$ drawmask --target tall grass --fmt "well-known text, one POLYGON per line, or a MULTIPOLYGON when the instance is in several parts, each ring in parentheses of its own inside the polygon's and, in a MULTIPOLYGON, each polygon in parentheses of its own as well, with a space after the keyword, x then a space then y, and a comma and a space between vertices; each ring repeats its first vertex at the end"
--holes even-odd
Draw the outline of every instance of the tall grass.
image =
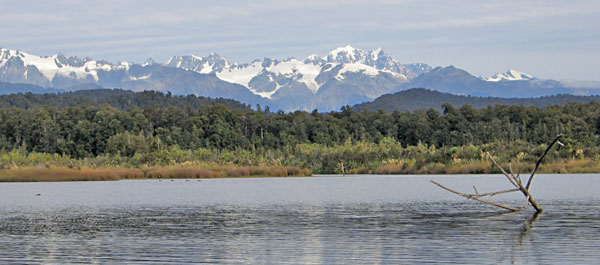
POLYGON ((302 169, 295 167, 276 166, 262 167, 235 167, 220 167, 208 168, 192 167, 154 168, 144 169, 110 168, 95 169, 85 168, 81 169, 61 168, 20 168, 4 169, 0 170, 0 182, 37 182, 60 181, 102 181, 126 179, 160 178, 171 179, 208 178, 235 177, 276 177, 299 176, 312 176, 310 170, 302 169))
POLYGON ((569 160, 548 164, 542 164, 540 167, 540 171, 544 173, 596 173, 600 172, 600 162, 587 159, 582 159, 580 160, 569 160))
POLYGON ((217 178, 223 176, 218 172, 213 172, 215 171, 199 168, 160 168, 154 169, 149 171, 146 176, 148 178, 170 178, 177 179, 198 178, 217 178))
POLYGON ((0 182, 35 182, 58 181, 97 181, 118 180, 121 178, 115 171, 108 169, 83 169, 79 170, 66 168, 58 168, 50 169, 46 168, 42 169, 30 168, 24 168, 22 169, 14 169, 0 170, 0 182))
POLYGON ((307 169, 302 169, 298 167, 288 166, 262 166, 264 167, 256 166, 248 167, 232 168, 226 169, 227 176, 232 177, 256 176, 258 177, 262 176, 267 177, 276 177, 299 176, 312 176, 312 172, 307 169))
MULTIPOLYGON (((431 163, 421 166, 409 163, 391 164, 382 165, 375 169, 372 173, 377 174, 494 174, 501 173, 499 169, 494 166, 489 162, 485 161, 471 161, 446 165, 439 163, 431 163)), ((600 161, 584 159, 578 160, 565 160, 546 162, 542 163, 537 173, 596 173, 600 172, 600 161)), ((536 163, 530 162, 524 162, 514 161, 510 163, 515 173, 526 174, 533 171, 536 163)), ((509 166, 508 161, 500 166, 508 170, 509 166)))

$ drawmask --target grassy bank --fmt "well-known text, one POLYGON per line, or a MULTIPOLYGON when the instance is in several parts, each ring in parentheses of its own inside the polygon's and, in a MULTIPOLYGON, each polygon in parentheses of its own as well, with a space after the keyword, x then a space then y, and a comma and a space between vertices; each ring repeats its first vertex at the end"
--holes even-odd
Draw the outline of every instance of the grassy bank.
MULTIPOLYGON (((77 158, 66 155, 37 152, 28 152, 25 147, 8 151, 0 149, 0 181, 59 181, 82 180, 108 180, 150 178, 217 178, 221 177, 304 176, 315 174, 342 174, 342 170, 347 174, 489 174, 500 173, 487 159, 488 155, 493 155, 495 160, 506 168, 511 164, 515 172, 525 173, 532 171, 537 160, 546 148, 545 144, 536 145, 518 141, 493 143, 476 146, 437 147, 420 144, 415 146, 403 146, 393 139, 385 138, 378 143, 358 142, 348 141, 342 145, 300 144, 279 150, 223 150, 200 148, 193 150, 183 150, 175 146, 156 152, 136 153, 131 156, 111 155, 77 158)), ((552 149, 545 158, 539 173, 600 173, 600 147, 577 148, 567 143, 564 147, 552 149)))
POLYGON ((282 177, 305 176, 310 176, 313 174, 309 170, 288 166, 248 167, 221 167, 206 168, 192 167, 150 168, 83 168, 79 169, 65 168, 13 168, 0 170, 0 182, 38 182, 61 181, 111 181, 125 179, 180 179, 238 177, 282 177))
MULTIPOLYGON (((13 168, 0 170, 0 182, 39 182, 62 181, 112 181, 126 179, 183 179, 216 178, 259 177, 279 177, 312 176, 311 170, 290 166, 253 166, 245 167, 223 166, 192 166, 190 167, 130 168, 67 168, 61 167, 39 168, 13 168)), ((380 166, 373 170, 365 168, 354 168, 346 171, 346 174, 473 174, 497 174, 502 173, 488 161, 479 161, 465 162, 458 164, 445 165, 440 163, 431 163, 420 165, 413 160, 409 160, 380 166)), ((537 173, 600 173, 600 162, 588 159, 565 160, 542 164, 537 173)), ((512 166, 515 171, 524 174, 532 171, 536 164, 527 162, 512 162, 512 166)), ((508 169, 508 162, 502 166, 508 169)))
MULTIPOLYGON (((431 163, 419 165, 413 161, 405 161, 400 163, 383 165, 378 167, 374 171, 369 171, 365 169, 353 169, 348 171, 349 174, 363 174, 367 173, 376 174, 501 174, 500 170, 488 161, 475 161, 446 165, 439 163, 431 163)), ((588 159, 580 159, 578 160, 567 160, 553 161, 549 163, 543 163, 537 171, 539 173, 558 173, 562 174, 575 173, 600 173, 600 162, 588 159)), ((511 164, 514 171, 522 174, 531 173, 536 165, 532 162, 523 162, 513 161, 511 164)), ((509 168, 509 163, 503 163, 503 168, 509 168)))

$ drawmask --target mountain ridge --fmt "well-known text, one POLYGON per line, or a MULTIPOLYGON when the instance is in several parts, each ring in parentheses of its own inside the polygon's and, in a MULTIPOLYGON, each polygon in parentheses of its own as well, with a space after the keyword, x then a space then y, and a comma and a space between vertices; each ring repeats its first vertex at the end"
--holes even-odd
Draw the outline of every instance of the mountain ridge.
POLYGON ((142 64, 123 62, 114 63, 88 58, 68 57, 60 53, 49 56, 37 56, 16 50, 0 49, 0 81, 10 83, 24 83, 52 89, 68 91, 87 87, 122 88, 137 91, 148 90, 169 91, 177 95, 193 94, 198 96, 231 98, 247 104, 265 106, 286 111, 318 109, 322 111, 336 110, 345 105, 352 105, 373 100, 382 95, 417 87, 423 87, 449 93, 479 96, 514 97, 527 97, 560 94, 594 94, 595 88, 577 89, 553 80, 542 80, 513 69, 490 77, 476 77, 464 70, 451 66, 435 68, 423 63, 402 64, 385 53, 382 48, 366 51, 348 45, 332 50, 324 56, 311 55, 303 59, 290 57, 282 60, 270 58, 257 59, 245 64, 234 63, 215 53, 204 56, 191 55, 174 56, 164 63, 157 63, 150 59, 142 64))
POLYGON ((414 88, 390 94, 384 95, 372 101, 354 105, 352 108, 358 111, 366 110, 375 111, 382 110, 386 112, 401 111, 401 112, 431 109, 442 110, 442 104, 448 103, 456 107, 460 107, 465 105, 469 105, 475 108, 485 108, 489 106, 500 105, 529 106, 544 107, 552 105, 558 105, 570 102, 574 102, 587 103, 593 101, 600 101, 600 95, 585 96, 581 96, 561 94, 549 96, 526 98, 513 98, 483 97, 458 95, 420 88, 414 88))

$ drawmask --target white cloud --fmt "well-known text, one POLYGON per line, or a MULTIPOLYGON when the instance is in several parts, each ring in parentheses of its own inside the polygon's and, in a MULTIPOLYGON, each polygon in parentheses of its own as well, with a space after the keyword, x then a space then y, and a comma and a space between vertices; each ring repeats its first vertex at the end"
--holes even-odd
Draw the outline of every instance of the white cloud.
MULTIPOLYGON (((598 45, 591 45, 600 42, 600 2, 591 1, 532 0, 524 1, 459 0, 455 1, 433 0, 375 0, 371 1, 349 0, 309 0, 225 1, 208 0, 200 1, 173 0, 168 2, 135 0, 127 1, 83 1, 63 0, 31 3, 27 1, 4 0, 0 26, 0 45, 44 55, 58 51, 77 56, 97 56, 111 61, 124 60, 142 61, 150 55, 158 60, 175 54, 217 52, 235 61, 245 62, 265 56, 281 57, 290 56, 302 57, 315 52, 322 54, 340 45, 350 44, 366 49, 382 47, 393 56, 403 61, 443 64, 451 60, 453 64, 484 68, 488 67, 470 53, 475 49, 489 55, 488 61, 518 61, 541 49, 550 54, 554 52, 564 57, 576 50, 581 63, 568 70, 574 76, 584 72, 590 75, 600 76, 599 69, 591 74, 589 69, 596 63, 579 54, 600 54, 598 45), (510 58, 515 49, 519 49, 519 57, 510 58), (497 58, 495 54, 500 54, 508 58, 497 58)), ((500 71, 506 66, 498 65, 500 71)))

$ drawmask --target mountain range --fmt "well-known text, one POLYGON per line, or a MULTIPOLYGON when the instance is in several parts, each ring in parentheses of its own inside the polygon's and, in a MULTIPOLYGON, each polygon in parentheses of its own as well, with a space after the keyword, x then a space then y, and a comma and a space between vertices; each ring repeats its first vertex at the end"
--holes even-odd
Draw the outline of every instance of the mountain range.
POLYGON ((311 111, 315 109, 322 111, 338 110, 342 106, 371 101, 382 95, 419 87, 461 95, 507 97, 535 97, 559 94, 593 94, 598 90, 593 88, 580 89, 557 81, 539 79, 527 74, 512 70, 489 77, 477 77, 464 70, 451 66, 435 68, 423 63, 402 64, 388 55, 381 49, 366 51, 349 46, 333 49, 325 56, 311 55, 304 59, 288 58, 282 60, 270 58, 257 59, 247 64, 234 63, 214 53, 206 56, 187 55, 171 57, 166 63, 156 63, 151 58, 142 64, 123 62, 114 63, 88 58, 68 57, 62 54, 43 57, 29 54, 18 50, 0 49, 0 94, 14 93, 16 88, 26 86, 14 84, 28 84, 36 87, 24 87, 24 91, 70 91, 94 88, 121 88, 136 91, 153 90, 182 95, 192 94, 206 97, 234 99, 253 106, 257 104, 286 111, 302 110, 311 111))

